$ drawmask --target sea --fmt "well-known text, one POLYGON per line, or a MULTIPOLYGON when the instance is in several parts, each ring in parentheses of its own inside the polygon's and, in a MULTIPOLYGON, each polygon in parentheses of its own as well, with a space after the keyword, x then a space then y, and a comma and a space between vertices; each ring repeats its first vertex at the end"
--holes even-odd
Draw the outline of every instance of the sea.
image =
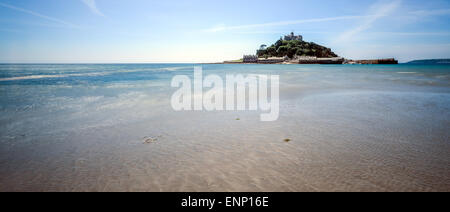
POLYGON ((217 191, 267 192, 274 191, 450 191, 450 65, 401 64, 397 65, 267 65, 213 64, 0 64, 0 191, 217 191), (260 111, 175 111, 171 105, 171 97, 178 88, 170 86, 173 77, 181 74, 193 78, 194 68, 201 66, 205 75, 213 74, 225 78, 225 75, 279 75, 280 113, 277 121, 261 122, 260 111))

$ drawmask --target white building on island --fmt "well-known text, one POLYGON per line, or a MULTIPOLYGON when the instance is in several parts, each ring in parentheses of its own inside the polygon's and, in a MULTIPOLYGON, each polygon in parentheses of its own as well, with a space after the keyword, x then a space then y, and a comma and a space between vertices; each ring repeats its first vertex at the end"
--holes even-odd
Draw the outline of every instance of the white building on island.
POLYGON ((257 63, 258 61, 258 57, 255 55, 244 55, 243 58, 243 62, 246 63, 257 63))

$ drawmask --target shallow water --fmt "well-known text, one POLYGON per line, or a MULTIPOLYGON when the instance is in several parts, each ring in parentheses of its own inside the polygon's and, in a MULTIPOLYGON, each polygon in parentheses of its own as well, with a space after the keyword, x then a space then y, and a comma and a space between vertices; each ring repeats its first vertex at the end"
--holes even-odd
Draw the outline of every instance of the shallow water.
POLYGON ((280 74, 280 118, 274 122, 260 122, 258 111, 224 112, 174 112, 170 105, 170 97, 176 89, 170 87, 171 77, 180 74, 192 75, 194 64, 43 65, 0 65, 0 191, 450 191, 450 98, 450 66, 398 65, 391 66, 351 65, 203 65, 203 74, 280 74), (156 142, 146 143, 146 138, 157 138, 156 142))

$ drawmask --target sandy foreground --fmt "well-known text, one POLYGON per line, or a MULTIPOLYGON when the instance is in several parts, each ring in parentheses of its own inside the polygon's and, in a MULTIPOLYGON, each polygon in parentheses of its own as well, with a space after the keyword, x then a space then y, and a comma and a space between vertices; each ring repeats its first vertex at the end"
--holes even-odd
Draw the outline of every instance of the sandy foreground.
POLYGON ((437 86, 427 82, 402 80, 405 73, 392 73, 367 79, 362 75, 344 83, 332 75, 316 74, 306 71, 282 76, 280 119, 274 122, 259 122, 260 112, 188 112, 174 112, 168 105, 167 91, 155 92, 149 94, 134 92, 115 98, 85 98, 83 105, 78 98, 75 105, 81 105, 70 112, 52 113, 52 118, 30 118, 10 128, 8 135, 3 134, 0 151, 0 191, 252 191, 450 191, 450 134, 448 130, 450 109, 448 87, 437 86))

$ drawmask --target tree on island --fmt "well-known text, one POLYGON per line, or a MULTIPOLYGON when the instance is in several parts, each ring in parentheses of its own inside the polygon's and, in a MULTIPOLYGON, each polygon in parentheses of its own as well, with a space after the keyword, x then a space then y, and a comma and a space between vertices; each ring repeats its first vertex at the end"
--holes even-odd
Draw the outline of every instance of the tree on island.
MULTIPOLYGON (((257 56, 266 58, 271 57, 281 57, 288 56, 289 58, 293 58, 296 56, 309 56, 322 58, 326 58, 339 57, 335 53, 330 50, 332 49, 311 42, 307 42, 298 40, 294 40, 288 41, 281 39, 279 39, 276 43, 266 48, 260 48, 257 52, 257 56)), ((266 47, 266 45, 261 45, 261 47, 266 47)))

